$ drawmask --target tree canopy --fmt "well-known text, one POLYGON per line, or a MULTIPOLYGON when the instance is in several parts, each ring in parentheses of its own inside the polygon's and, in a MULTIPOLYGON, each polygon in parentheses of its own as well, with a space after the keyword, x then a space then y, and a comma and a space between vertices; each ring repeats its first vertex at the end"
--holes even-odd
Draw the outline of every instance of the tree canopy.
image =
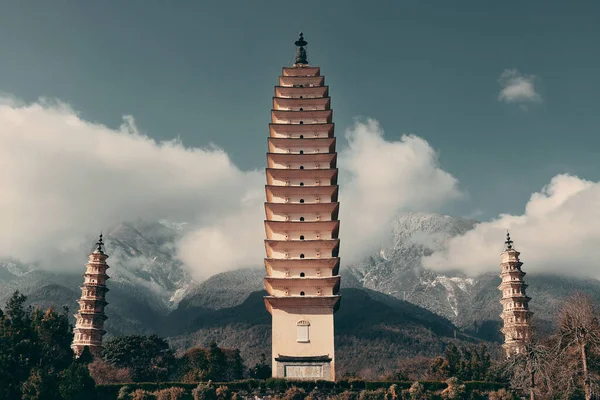
POLYGON ((86 358, 76 360, 70 347, 73 337, 72 329, 69 323, 66 308, 59 314, 53 307, 45 309, 25 307, 26 297, 17 291, 9 298, 4 311, 0 310, 0 398, 5 400, 22 399, 93 399, 95 382, 89 376, 86 358))

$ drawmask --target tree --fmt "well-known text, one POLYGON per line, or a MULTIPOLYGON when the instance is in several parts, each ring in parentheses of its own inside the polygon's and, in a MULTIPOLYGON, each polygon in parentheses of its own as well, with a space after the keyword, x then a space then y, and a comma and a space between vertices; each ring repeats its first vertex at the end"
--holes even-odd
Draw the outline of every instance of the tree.
MULTIPOLYGON (((548 366, 550 351, 547 345, 539 341, 534 330, 530 328, 526 340, 523 345, 523 352, 511 356, 507 362, 512 373, 511 380, 512 387, 518 388, 524 392, 529 392, 530 400, 534 400, 537 394, 539 394, 538 386, 538 381, 548 380, 548 375, 549 370, 548 366)), ((545 388, 544 393, 550 391, 545 388)))
POLYGON ((600 345, 600 324, 596 316, 597 314, 594 304, 589 296, 580 293, 576 293, 566 301, 558 316, 559 324, 559 346, 566 351, 575 349, 579 353, 581 364, 580 368, 583 378, 583 383, 586 400, 590 400, 592 396, 592 392, 589 368, 588 367, 588 352, 600 345))
POLYGON ((16 399, 72 399, 74 391, 66 388, 83 382, 82 390, 91 390, 93 394, 95 383, 90 378, 84 362, 77 362, 70 347, 73 338, 72 329, 68 321, 68 311, 65 307, 62 313, 58 313, 51 307, 45 310, 37 308, 25 307, 26 297, 17 291, 8 300, 5 310, 0 313, 0 398, 9 400, 16 399))
POLYGON ((266 379, 270 378, 272 374, 271 371, 271 367, 267 363, 265 354, 263 353, 260 357, 259 362, 255 366, 255 367, 250 370, 250 376, 255 379, 266 379))
POLYGON ((454 377, 465 381, 474 380, 490 380, 492 377, 492 362, 486 346, 483 343, 478 346, 464 347, 460 349, 453 344, 449 344, 444 353, 444 357, 439 357, 435 358, 428 368, 427 375, 429 379, 442 380, 454 377))
POLYGON ((56 382, 49 374, 42 370, 38 369, 32 369, 29 377, 23 384, 21 389, 22 397, 23 399, 34 400, 50 400, 60 398, 56 382))
POLYGON ((224 353, 217 345, 215 341, 213 341, 209 344, 208 357, 208 376, 210 380, 217 381, 223 381, 227 379, 225 377, 227 369, 226 361, 226 357, 224 353))
POLYGON ((458 349, 454 344, 450 343, 446 348, 444 353, 444 357, 447 363, 447 371, 448 375, 447 378, 452 377, 458 377, 459 373, 461 370, 461 361, 462 357, 461 353, 458 349))
POLYGON ((89 374, 97 384, 120 383, 132 382, 130 371, 126 368, 119 368, 106 362, 103 360, 98 358, 88 365, 89 374))
POLYGON ((187 350, 178 361, 178 370, 176 375, 181 381, 189 383, 197 383, 208 380, 219 381, 227 381, 243 379, 245 367, 239 349, 223 349, 218 347, 213 341, 208 349, 199 347, 192 348, 187 350))
POLYGON ((230 363, 228 378, 228 380, 238 380, 243 379, 244 375, 244 371, 245 369, 242 357, 241 357, 239 349, 235 349, 231 355, 229 365, 230 363))
POLYGON ((133 382, 157 382, 167 380, 171 372, 175 366, 175 360, 173 352, 165 340, 155 335, 147 336, 131 335, 129 336, 123 336, 114 338, 106 342, 102 351, 102 358, 108 363, 118 368, 126 368, 130 371, 133 382))
POLYGON ((72 363, 68 368, 61 373, 61 382, 58 388, 63 399, 67 400, 85 400, 95 398, 95 381, 90 376, 87 366, 83 361, 78 361, 72 363))

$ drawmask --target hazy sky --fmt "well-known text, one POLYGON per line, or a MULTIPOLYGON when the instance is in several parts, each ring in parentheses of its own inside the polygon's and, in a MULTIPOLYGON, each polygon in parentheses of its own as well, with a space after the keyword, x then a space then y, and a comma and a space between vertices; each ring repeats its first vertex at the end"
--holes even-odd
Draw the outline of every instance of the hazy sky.
POLYGON ((600 3, 593 1, 435 1, 335 1, 294 3, 269 1, 179 1, 169 6, 157 1, 123 1, 79 2, 59 0, 43 2, 0 1, 0 90, 31 102, 42 96, 59 99, 73 106, 84 119, 117 128, 124 114, 134 115, 139 130, 158 139, 180 138, 185 146, 206 146, 211 142, 223 148, 241 169, 264 168, 271 96, 281 67, 291 63, 297 34, 302 29, 308 42, 309 61, 321 67, 331 90, 334 119, 343 145, 343 129, 352 125, 355 115, 378 119, 388 140, 398 140, 403 133, 413 133, 425 139, 439 154, 440 167, 454 175, 471 198, 449 205, 445 211, 484 219, 506 212, 522 212, 527 199, 559 173, 571 173, 590 180, 600 179, 600 167, 597 161, 600 138, 599 65, 600 3), (513 82, 507 98, 499 93, 513 82))

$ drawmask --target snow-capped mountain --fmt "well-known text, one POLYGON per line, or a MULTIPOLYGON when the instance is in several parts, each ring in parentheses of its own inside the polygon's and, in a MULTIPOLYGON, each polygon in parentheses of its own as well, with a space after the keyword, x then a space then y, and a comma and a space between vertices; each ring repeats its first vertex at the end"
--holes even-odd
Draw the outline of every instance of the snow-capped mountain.
POLYGON ((355 277, 364 287, 390 295, 422 306, 453 321, 460 315, 466 297, 470 296, 475 279, 456 274, 450 276, 439 274, 437 272, 424 269, 421 263, 421 258, 443 248, 446 241, 454 236, 463 234, 474 227, 476 221, 443 215, 427 213, 404 213, 397 216, 392 224, 393 241, 390 247, 381 249, 363 262, 344 268, 347 272, 355 277))
POLYGON ((146 301, 152 307, 158 311, 168 311, 174 309, 185 294, 193 285, 193 280, 181 261, 176 256, 176 245, 178 240, 185 231, 186 225, 162 220, 153 222, 143 221, 138 221, 134 223, 122 223, 109 230, 105 236, 106 250, 110 257, 108 261, 110 266, 111 285, 118 284, 129 287, 146 301))

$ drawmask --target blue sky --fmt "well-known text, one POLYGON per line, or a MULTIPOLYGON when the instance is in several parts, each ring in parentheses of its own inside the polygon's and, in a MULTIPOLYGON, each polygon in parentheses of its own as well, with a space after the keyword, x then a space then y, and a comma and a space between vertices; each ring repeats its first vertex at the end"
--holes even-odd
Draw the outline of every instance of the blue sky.
POLYGON ((456 177, 470 198, 447 206, 445 212, 488 219, 502 213, 521 214, 529 197, 559 173, 569 173, 594 181, 600 180, 600 167, 597 160, 600 121, 599 76, 600 3, 591 1, 500 1, 376 1, 279 2, 265 1, 177 2, 170 6, 158 1, 46 2, 1 1, 0 22, 0 90, 30 102, 41 96, 60 99, 79 111, 82 118, 117 128, 124 114, 133 115, 140 130, 158 140, 180 137, 184 145, 203 147, 212 142, 224 149, 241 169, 264 168, 271 96, 282 66, 291 64, 297 31, 304 30, 311 63, 319 65, 330 87, 338 138, 344 146, 343 133, 357 115, 379 120, 387 140, 398 140, 403 133, 413 133, 427 140, 439 153, 441 167, 456 177), (501 73, 514 69, 532 82, 539 101, 507 102, 499 100, 501 73))

